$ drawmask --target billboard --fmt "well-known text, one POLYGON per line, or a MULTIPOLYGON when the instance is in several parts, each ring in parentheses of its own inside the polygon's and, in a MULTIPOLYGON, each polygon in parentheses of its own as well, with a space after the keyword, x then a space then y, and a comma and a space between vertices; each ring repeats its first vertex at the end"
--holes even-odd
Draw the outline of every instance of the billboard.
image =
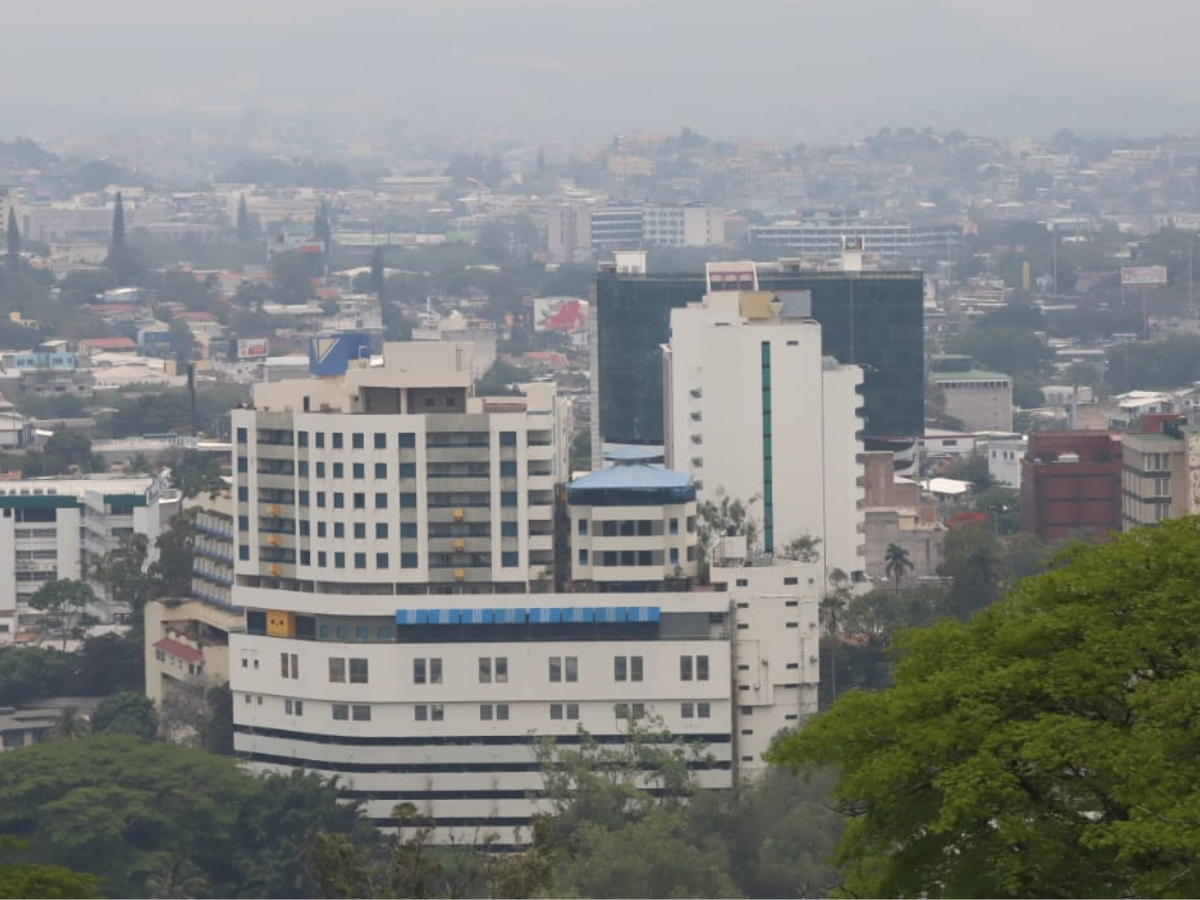
POLYGON ((345 373, 351 360, 370 358, 370 339, 368 335, 355 332, 345 332, 332 335, 313 336, 309 338, 309 366, 310 374, 321 376, 341 375, 345 373))
POLYGON ((1138 286, 1161 285, 1168 283, 1167 270, 1166 266, 1146 266, 1144 267, 1126 267, 1121 270, 1122 286, 1138 286))
POLYGON ((260 339, 239 339, 236 344, 236 355, 239 360, 264 359, 268 357, 269 353, 269 342, 267 338, 260 339))
POLYGON ((586 301, 572 297, 547 297, 534 299, 534 326, 536 331, 557 331, 568 334, 581 334, 587 331, 588 310, 589 305, 586 301))

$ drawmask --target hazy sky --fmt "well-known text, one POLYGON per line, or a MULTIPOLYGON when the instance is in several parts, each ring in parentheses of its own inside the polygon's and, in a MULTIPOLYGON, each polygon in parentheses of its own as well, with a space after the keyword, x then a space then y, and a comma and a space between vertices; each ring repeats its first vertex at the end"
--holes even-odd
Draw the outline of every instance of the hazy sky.
POLYGON ((1200 56, 1193 48, 1200 31, 1200 1, 1180 0, 654 0, 658 10, 648 12, 644 0, 157 0, 39 0, 23 3, 5 1, 0 58, 0 135, 52 114, 69 124, 71 115, 264 106, 381 113, 472 128, 489 115, 564 129, 675 128, 685 122, 735 133, 812 138, 855 136, 882 125, 923 124, 995 133, 1045 133, 1062 125, 1133 134, 1149 129, 1200 132, 1200 56), (329 69, 318 79, 305 62, 324 59, 329 69), (772 26, 777 13, 787 20, 786 36, 772 26), (735 34, 742 19, 748 34, 735 34))

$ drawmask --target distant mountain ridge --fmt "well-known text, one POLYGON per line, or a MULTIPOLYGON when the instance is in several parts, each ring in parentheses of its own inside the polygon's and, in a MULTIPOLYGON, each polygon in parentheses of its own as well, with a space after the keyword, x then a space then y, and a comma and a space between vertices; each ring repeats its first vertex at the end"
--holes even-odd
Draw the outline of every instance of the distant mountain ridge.
MULTIPOLYGON (((158 24, 134 28, 89 29, 86 40, 67 29, 14 35, 6 44, 7 64, 40 73, 47 102, 67 115, 72 108, 148 113, 251 106, 355 112, 455 129, 598 136, 636 128, 670 132, 685 124, 719 137, 760 135, 771 139, 821 141, 858 137, 887 125, 955 127, 991 134, 1048 133, 1063 125, 1086 129, 1131 130, 1164 128, 1180 111, 1146 102, 1146 94, 1103 84, 1001 37, 939 0, 681 2, 665 0, 631 3, 564 0, 557 2, 464 8, 431 4, 337 13, 317 21, 275 23, 238 29, 158 24), (57 56, 68 54, 71 66, 46 66, 47 41, 57 41, 57 56), (86 80, 72 77, 71 67, 87 71, 86 80)), ((39 90, 36 79, 3 79, 0 107, 19 105, 18 90, 39 90)))

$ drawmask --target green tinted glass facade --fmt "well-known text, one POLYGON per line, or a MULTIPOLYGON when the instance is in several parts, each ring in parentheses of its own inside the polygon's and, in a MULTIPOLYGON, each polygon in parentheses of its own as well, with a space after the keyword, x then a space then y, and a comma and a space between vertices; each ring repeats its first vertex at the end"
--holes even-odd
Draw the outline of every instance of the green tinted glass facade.
MULTIPOLYGON (((811 291, 813 316, 822 325, 824 353, 843 363, 863 365, 864 435, 869 437, 914 436, 923 433, 924 407, 923 312, 923 277, 920 272, 800 273, 759 272, 761 290, 811 291)), ((607 442, 661 444, 664 438, 662 360, 660 346, 669 341, 670 310, 703 299, 705 284, 703 274, 633 276, 599 272, 593 284, 592 300, 596 316, 595 349, 598 379, 598 408, 600 433, 607 442)))

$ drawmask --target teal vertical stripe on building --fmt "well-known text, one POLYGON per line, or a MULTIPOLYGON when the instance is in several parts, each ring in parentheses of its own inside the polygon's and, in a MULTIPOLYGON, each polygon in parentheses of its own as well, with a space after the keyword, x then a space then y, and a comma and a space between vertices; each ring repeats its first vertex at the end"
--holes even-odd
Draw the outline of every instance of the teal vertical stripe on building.
POLYGON ((763 462, 763 491, 764 529, 763 533, 764 551, 768 553, 773 552, 774 540, 773 499, 772 403, 771 358, 771 343, 765 340, 761 345, 762 446, 763 462))

